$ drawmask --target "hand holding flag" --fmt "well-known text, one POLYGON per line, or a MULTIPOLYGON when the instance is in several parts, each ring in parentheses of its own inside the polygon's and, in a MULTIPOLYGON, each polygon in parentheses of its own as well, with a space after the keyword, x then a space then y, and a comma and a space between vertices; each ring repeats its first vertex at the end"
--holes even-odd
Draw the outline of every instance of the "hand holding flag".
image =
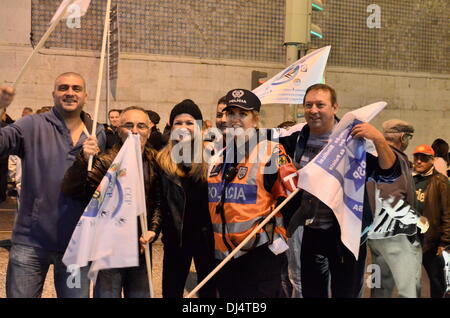
POLYGON ((379 132, 372 126, 364 122, 370 121, 375 116, 386 106, 386 102, 379 102, 358 109, 344 115, 331 134, 329 142, 316 157, 300 170, 299 182, 298 186, 312 194, 333 210, 341 229, 341 239, 344 245, 358 258, 361 234, 363 205, 366 174, 366 158, 365 139, 355 137, 365 137, 377 140, 379 132))
POLYGON ((137 217, 146 211, 145 198, 143 186, 143 179, 142 158, 140 142, 140 136, 130 134, 97 189, 93 197, 86 208, 77 225, 62 260, 66 266, 77 264, 80 268, 92 261, 88 277, 95 282, 99 270, 111 268, 133 267, 138 266, 137 217))

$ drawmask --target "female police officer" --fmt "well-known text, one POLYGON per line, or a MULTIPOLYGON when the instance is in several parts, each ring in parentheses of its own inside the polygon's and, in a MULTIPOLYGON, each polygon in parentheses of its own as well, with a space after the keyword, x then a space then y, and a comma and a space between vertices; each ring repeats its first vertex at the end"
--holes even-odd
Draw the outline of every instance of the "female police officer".
MULTIPOLYGON (((226 95, 227 105, 225 109, 227 115, 226 146, 211 161, 208 172, 209 208, 214 234, 216 260, 221 261, 246 238, 248 234, 264 220, 287 195, 293 188, 287 189, 283 177, 295 173, 296 169, 280 144, 269 140, 262 130, 257 129, 261 102, 256 95, 246 89, 233 89, 226 95)), ((217 275, 217 286, 220 297, 279 297, 281 279, 282 254, 287 248, 282 215, 279 213, 250 240, 217 275)))

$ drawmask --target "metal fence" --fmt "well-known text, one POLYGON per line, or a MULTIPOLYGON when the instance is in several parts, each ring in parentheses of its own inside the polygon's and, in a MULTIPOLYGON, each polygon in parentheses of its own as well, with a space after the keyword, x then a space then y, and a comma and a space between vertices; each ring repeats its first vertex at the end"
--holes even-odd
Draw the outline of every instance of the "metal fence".
MULTIPOLYGON (((248 60, 274 62, 285 62, 285 50, 283 46, 285 0, 280 0, 114 0, 119 6, 121 52, 221 59, 248 60)), ((326 11, 313 14, 313 20, 323 28, 325 39, 312 41, 312 45, 318 47, 331 44, 332 50, 328 64, 335 66, 416 72, 448 73, 450 69, 450 0, 324 0, 326 11), (368 28, 366 20, 371 13, 366 11, 369 4, 377 4, 381 9, 381 28, 368 28)), ((82 20, 82 29, 70 29, 62 22, 47 43, 47 47, 57 47, 88 50, 100 50, 102 26, 106 0, 92 0, 88 13, 82 20)), ((62 0, 32 0, 32 39, 35 44, 45 31, 52 16, 62 0)))

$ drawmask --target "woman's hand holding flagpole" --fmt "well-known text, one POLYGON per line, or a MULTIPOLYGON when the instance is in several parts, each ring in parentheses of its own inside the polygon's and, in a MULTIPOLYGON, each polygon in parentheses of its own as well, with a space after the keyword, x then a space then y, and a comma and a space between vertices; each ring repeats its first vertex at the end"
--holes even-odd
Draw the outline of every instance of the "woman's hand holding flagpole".
POLYGON ((247 242, 263 227, 270 221, 270 219, 276 215, 298 192, 301 188, 296 188, 279 206, 275 209, 244 239, 225 259, 206 277, 185 297, 188 298, 192 298, 198 290, 199 290, 219 271, 226 263, 230 261, 237 252, 242 249, 247 242))

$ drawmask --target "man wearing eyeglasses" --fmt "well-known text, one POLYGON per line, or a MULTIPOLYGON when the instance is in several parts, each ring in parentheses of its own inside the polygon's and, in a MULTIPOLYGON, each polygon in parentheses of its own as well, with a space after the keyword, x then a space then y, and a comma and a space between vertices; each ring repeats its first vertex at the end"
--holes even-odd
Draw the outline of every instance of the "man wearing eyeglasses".
POLYGON ((380 284, 371 289, 371 297, 391 298, 394 286, 396 286, 400 297, 416 298, 420 297, 421 277, 421 263, 422 255, 417 226, 420 216, 417 212, 415 204, 415 190, 411 167, 407 156, 404 152, 407 148, 415 129, 407 122, 395 118, 382 123, 383 133, 385 138, 398 158, 402 172, 401 176, 392 183, 377 184, 374 189, 376 200, 373 225, 368 235, 368 242, 372 255, 372 264, 379 265, 380 275, 380 284))
POLYGON ((99 151, 96 138, 91 136, 84 142, 82 151, 77 157, 73 166, 67 171, 63 183, 62 192, 82 202, 85 207, 119 152, 122 145, 128 137, 129 131, 140 136, 143 159, 145 192, 146 196, 148 229, 146 233, 141 234, 139 225, 138 230, 140 238, 141 252, 139 266, 135 267, 101 270, 98 275, 94 291, 94 298, 121 298, 122 292, 125 298, 148 298, 150 293, 148 284, 146 264, 142 254, 144 246, 155 241, 160 231, 161 222, 159 180, 157 176, 155 159, 156 151, 145 144, 150 136, 150 120, 148 114, 142 107, 132 106, 123 110, 120 116, 120 124, 117 131, 122 141, 106 152, 98 155, 99 151), (87 172, 87 163, 92 154, 94 158, 92 171, 87 172))
POLYGON ((444 263, 443 252, 450 247, 450 187, 448 178, 435 170, 433 163, 435 154, 433 149, 428 145, 424 144, 416 147, 413 153, 414 157, 414 167, 416 174, 414 178, 419 211, 429 220, 430 226, 429 230, 423 235, 423 264, 427 272, 430 282, 430 288, 431 298, 443 298, 446 291, 446 281, 444 269, 444 263))

